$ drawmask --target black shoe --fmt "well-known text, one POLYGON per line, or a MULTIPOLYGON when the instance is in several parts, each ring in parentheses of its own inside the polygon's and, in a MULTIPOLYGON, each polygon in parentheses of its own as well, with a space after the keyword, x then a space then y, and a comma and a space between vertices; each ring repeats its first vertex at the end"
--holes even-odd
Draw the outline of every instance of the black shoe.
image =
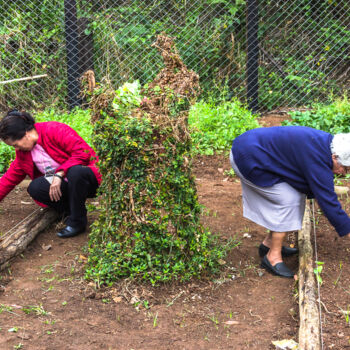
POLYGON ((289 278, 293 278, 294 276, 294 272, 289 269, 283 262, 279 263, 278 263, 274 266, 272 266, 268 259, 266 255, 265 255, 262 260, 261 263, 261 267, 265 269, 269 272, 275 275, 282 277, 289 278))
POLYGON ((57 234, 58 237, 63 238, 68 238, 73 237, 85 231, 86 226, 78 227, 67 226, 59 232, 57 234))
MULTIPOLYGON (((288 257, 298 253, 298 249, 296 248, 292 248, 284 246, 283 245, 281 253, 283 257, 288 257)), ((261 258, 265 256, 268 252, 271 249, 262 243, 259 247, 259 255, 261 258)))

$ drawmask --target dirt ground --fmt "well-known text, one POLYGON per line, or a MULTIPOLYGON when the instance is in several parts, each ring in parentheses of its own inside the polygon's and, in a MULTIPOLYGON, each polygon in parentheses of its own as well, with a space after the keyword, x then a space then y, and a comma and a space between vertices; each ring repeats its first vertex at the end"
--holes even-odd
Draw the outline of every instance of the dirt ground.
MULTIPOLYGON (((83 279, 83 270, 86 257, 87 233, 64 241, 56 237, 57 227, 53 227, 39 235, 22 255, 15 258, 8 269, 0 273, 0 349, 31 349, 35 350, 72 349, 76 350, 89 349, 137 350, 144 349, 273 349, 271 340, 298 339, 298 324, 297 283, 292 280, 275 277, 259 268, 260 261, 257 248, 266 233, 265 229, 250 222, 242 217, 240 181, 226 173, 230 168, 228 156, 196 157, 195 172, 200 202, 205 206, 202 222, 213 232, 226 238, 235 237, 240 244, 230 252, 223 267, 223 274, 212 281, 205 280, 154 288, 147 286, 137 286, 129 281, 121 281, 110 289, 96 290, 93 284, 83 279)), ((349 263, 350 241, 338 239, 336 233, 316 207, 315 214, 318 260, 324 263, 321 275, 323 282, 320 288, 322 304, 322 328, 324 349, 350 349, 350 330, 346 312, 350 310, 350 267, 349 263)), ((6 232, 37 208, 28 196, 24 187, 20 186, 1 203, 0 233, 6 232)), ((298 257, 286 258, 287 266, 298 271, 298 257)), ((265 127, 278 122, 283 116, 264 118, 265 127)), ((344 196, 343 201, 345 209, 350 210, 349 199, 344 196)), ((290 235, 289 244, 296 238, 290 235)), ((89 214, 91 223, 95 214, 89 214)))

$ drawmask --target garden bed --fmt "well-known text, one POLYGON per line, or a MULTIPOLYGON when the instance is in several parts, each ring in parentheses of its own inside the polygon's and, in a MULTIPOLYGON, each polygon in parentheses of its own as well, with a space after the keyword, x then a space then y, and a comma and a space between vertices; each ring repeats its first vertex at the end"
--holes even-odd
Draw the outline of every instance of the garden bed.
MULTIPOLYGON (((223 265, 223 273, 214 280, 195 280, 184 284, 176 283, 155 288, 145 285, 136 285, 129 281, 123 281, 108 289, 95 290, 94 285, 83 280, 83 270, 86 259, 84 248, 87 244, 87 234, 64 240, 55 237, 57 227, 53 227, 38 236, 24 253, 15 259, 8 270, 1 272, 0 289, 0 349, 20 348, 37 350, 46 349, 210 349, 273 349, 271 341, 293 338, 297 341, 298 325, 297 283, 293 280, 274 277, 259 268, 258 246, 266 233, 264 229, 242 218, 241 195, 240 183, 237 178, 228 176, 230 165, 226 156, 196 157, 194 169, 200 204, 205 206, 201 222, 223 238, 235 238, 241 243, 230 252, 223 265)), ((316 208, 316 223, 318 260, 324 262, 322 274, 323 283, 321 287, 323 337, 325 349, 349 349, 349 325, 343 312, 350 308, 350 267, 349 263, 350 241, 338 239, 336 233, 316 208)), ((1 203, 0 232, 5 232, 37 208, 28 196, 24 188, 20 187, 14 191, 1 203)), ((298 257, 290 257, 285 261, 295 272, 298 268, 298 257)), ((348 197, 344 197, 343 202, 349 213, 348 197)), ((96 214, 90 214, 90 223, 96 214)), ((290 241, 296 240, 294 236, 289 236, 290 241)))

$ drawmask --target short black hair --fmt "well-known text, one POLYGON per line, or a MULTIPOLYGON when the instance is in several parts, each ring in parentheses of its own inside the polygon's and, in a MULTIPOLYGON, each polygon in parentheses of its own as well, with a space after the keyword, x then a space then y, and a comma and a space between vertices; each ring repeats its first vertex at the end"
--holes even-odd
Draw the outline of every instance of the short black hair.
POLYGON ((24 137, 27 131, 34 129, 35 120, 30 114, 24 111, 19 111, 14 109, 7 112, 0 122, 0 139, 5 140, 10 139, 14 141, 18 140, 24 137))

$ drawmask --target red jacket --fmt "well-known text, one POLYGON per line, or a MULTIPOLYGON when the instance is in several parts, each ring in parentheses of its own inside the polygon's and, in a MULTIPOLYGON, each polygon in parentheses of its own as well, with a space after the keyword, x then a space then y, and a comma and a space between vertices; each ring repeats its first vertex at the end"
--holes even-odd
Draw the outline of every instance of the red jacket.
MULTIPOLYGON (((82 165, 89 166, 94 173, 99 185, 101 182, 101 176, 96 165, 98 158, 94 151, 72 128, 65 124, 53 121, 33 124, 39 136, 37 143, 42 146, 51 158, 61 165, 57 168, 56 172, 63 170, 66 175, 69 168, 76 165, 82 165)), ((4 175, 0 179, 0 201, 17 185, 28 175, 32 180, 43 175, 37 168, 34 163, 30 151, 24 151, 16 150, 16 157, 4 175)))

